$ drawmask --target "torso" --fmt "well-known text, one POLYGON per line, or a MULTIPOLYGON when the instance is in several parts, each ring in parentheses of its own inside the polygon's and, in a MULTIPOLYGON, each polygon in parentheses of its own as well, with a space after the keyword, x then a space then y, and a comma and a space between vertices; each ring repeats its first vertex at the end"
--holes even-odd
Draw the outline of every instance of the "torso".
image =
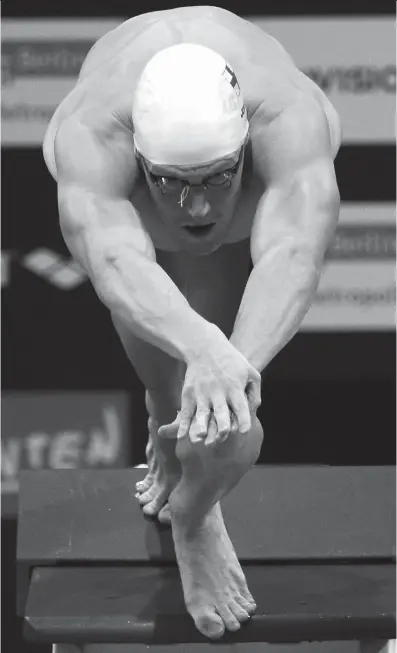
MULTIPOLYGON (((101 117, 116 116, 126 128, 132 130, 131 111, 136 82, 147 61, 162 48, 182 42, 193 42, 207 46, 220 53, 234 69, 242 91, 250 125, 250 133, 254 134, 256 120, 269 120, 295 101, 298 95, 305 93, 315 98, 322 106, 329 120, 333 117, 334 109, 321 89, 299 70, 281 45, 272 37, 251 23, 225 10, 215 7, 197 6, 149 13, 130 19, 100 39, 90 51, 82 67, 76 86, 57 109, 48 128, 46 140, 53 144, 59 126, 66 119, 74 115, 94 115, 96 124, 100 123, 101 117)), ((244 165, 242 189, 234 214, 231 228, 224 244, 239 242, 249 238, 257 204, 266 187, 255 174, 250 145, 248 143, 244 165)), ((176 246, 158 219, 146 185, 142 182, 133 192, 130 199, 146 227, 156 249, 167 251, 178 251, 176 246)))

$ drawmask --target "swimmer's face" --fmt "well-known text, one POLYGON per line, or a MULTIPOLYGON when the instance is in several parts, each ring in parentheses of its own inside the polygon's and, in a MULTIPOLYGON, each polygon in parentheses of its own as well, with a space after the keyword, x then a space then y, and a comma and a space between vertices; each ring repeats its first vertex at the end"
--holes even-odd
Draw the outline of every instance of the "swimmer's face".
POLYGON ((141 162, 151 195, 169 232, 184 249, 198 255, 210 254, 221 246, 231 225, 236 197, 241 185, 244 156, 244 145, 240 150, 226 157, 202 166, 171 166, 155 165, 140 157, 141 162))

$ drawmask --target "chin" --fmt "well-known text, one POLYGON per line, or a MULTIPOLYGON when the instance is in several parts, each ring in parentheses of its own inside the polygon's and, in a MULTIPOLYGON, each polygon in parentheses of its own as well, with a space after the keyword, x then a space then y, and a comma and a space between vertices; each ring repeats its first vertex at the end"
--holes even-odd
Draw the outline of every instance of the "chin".
POLYGON ((196 256, 202 256, 209 255, 213 253, 222 246, 222 242, 216 241, 208 242, 195 242, 195 243, 183 241, 181 244, 185 252, 190 253, 196 256))

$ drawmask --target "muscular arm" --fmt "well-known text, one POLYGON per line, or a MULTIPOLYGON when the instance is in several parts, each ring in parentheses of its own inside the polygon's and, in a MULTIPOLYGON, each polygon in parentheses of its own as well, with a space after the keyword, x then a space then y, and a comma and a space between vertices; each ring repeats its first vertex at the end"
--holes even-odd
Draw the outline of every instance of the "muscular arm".
POLYGON ((120 125, 112 123, 96 131, 74 120, 63 125, 58 133, 55 148, 58 176, 58 195, 61 229, 70 252, 86 271, 101 301, 129 327, 133 333, 176 358, 187 361, 204 347, 224 337, 220 330, 200 316, 194 311, 169 277, 156 262, 153 244, 128 198, 133 189, 137 173, 131 135, 120 125))
POLYGON ((263 130, 263 140, 260 131, 254 139, 254 154, 268 187, 258 206, 251 237, 251 253, 254 266, 244 293, 231 339, 234 345, 258 371, 262 371, 272 359, 296 333, 311 303, 319 281, 325 252, 333 236, 339 213, 339 194, 335 177, 328 125, 321 107, 306 101, 285 111, 263 130))

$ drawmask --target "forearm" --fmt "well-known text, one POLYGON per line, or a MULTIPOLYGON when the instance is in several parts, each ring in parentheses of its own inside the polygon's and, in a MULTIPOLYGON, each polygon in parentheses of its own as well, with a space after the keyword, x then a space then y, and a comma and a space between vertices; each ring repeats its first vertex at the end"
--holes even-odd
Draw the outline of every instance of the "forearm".
POLYGON ((154 261, 126 247, 108 261, 105 272, 98 281, 98 293, 104 303, 114 314, 119 316, 134 334, 172 356, 185 362, 194 357, 201 351, 207 349, 220 339, 225 339, 221 331, 213 324, 208 322, 191 308, 188 302, 162 268, 154 261))
POLYGON ((230 341, 260 373, 296 333, 311 303, 320 278, 320 266, 310 263, 310 257, 301 255, 289 245, 281 245, 265 253, 255 265, 247 283, 230 341))
POLYGON ((154 246, 129 201, 105 198, 80 189, 66 187, 59 190, 60 224, 65 241, 74 258, 80 263, 87 273, 99 298, 112 313, 120 318, 134 334, 177 359, 187 361, 205 348, 226 338, 216 326, 208 322, 194 311, 169 277, 156 262, 154 246))

